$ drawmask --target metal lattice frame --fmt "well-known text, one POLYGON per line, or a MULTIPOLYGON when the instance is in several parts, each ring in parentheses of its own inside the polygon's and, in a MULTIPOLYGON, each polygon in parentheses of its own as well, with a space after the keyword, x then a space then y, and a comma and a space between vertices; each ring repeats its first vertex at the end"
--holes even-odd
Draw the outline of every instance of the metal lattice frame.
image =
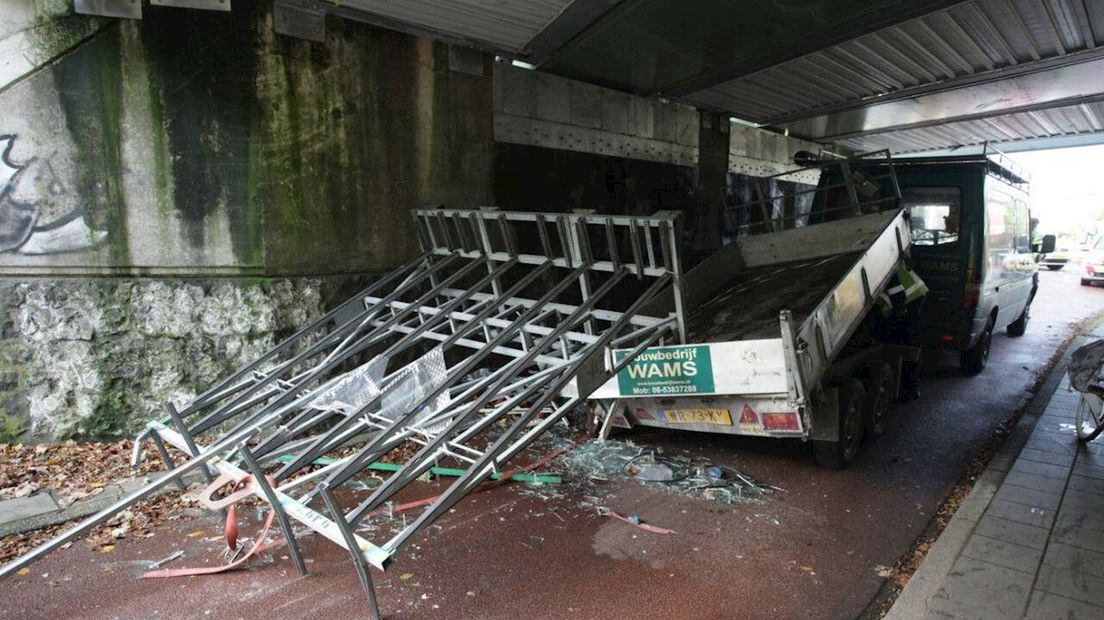
POLYGON ((143 441, 150 438, 170 470, 166 475, 1 569, 0 578, 8 575, 192 471, 248 483, 275 509, 297 569, 305 570, 294 536, 293 520, 348 550, 375 610, 369 566, 384 569, 405 544, 505 464, 647 346, 685 340, 676 213, 662 212, 648 217, 425 209, 414 214, 423 253, 200 395, 159 422, 151 423, 135 442, 135 464, 143 441), (466 472, 392 538, 377 543, 358 536, 356 527, 442 459, 466 465, 466 472), (407 441, 420 446, 415 455, 350 512, 341 509, 332 491, 407 441), (191 455, 182 465, 172 463, 166 443, 191 455), (340 450, 348 455, 319 468, 315 460, 340 450), (634 350, 615 366, 609 349, 634 350), (645 314, 642 308, 672 308, 664 317, 645 314))

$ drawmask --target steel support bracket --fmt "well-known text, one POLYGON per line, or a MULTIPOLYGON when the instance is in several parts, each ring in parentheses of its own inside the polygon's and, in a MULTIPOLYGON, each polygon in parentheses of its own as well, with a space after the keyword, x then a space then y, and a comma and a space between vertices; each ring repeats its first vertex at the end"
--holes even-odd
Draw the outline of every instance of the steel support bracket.
POLYGON ((311 0, 276 0, 273 5, 274 27, 277 34, 288 36, 321 43, 326 41, 326 15, 328 11, 318 3, 311 0))
POLYGON ((133 19, 142 19, 142 5, 141 0, 74 0, 74 10, 76 14, 133 19))
POLYGON ((231 0, 150 0, 150 4, 154 5, 178 8, 182 8, 219 11, 227 12, 231 11, 231 0))

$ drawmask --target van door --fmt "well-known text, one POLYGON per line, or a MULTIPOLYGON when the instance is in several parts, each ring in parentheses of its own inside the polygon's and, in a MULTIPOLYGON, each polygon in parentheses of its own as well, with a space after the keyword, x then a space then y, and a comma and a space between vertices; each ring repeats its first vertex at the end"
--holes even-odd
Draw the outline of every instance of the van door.
POLYGON ((969 233, 963 230, 963 198, 967 188, 947 183, 945 176, 939 185, 920 185, 916 183, 930 180, 913 177, 901 181, 902 206, 909 211, 913 262, 914 268, 929 287, 929 300, 924 310, 929 338, 939 338, 928 344, 940 344, 944 334, 956 334, 961 320, 964 290, 963 282, 967 258, 964 250, 969 246, 969 233))
POLYGON ((1030 216, 1026 201, 1021 197, 1014 198, 1015 220, 1014 252, 1015 260, 1013 281, 1009 291, 1007 322, 1011 323, 1018 319, 1031 301, 1038 267, 1031 245, 1031 237, 1030 216))
POLYGON ((986 192, 986 245, 988 265, 982 291, 983 316, 987 316, 993 305, 997 305, 997 316, 993 331, 1003 328, 1019 317, 1029 300, 1034 272, 1034 262, 1030 250, 1029 224, 1026 203, 1021 199, 1015 198, 1004 188, 991 183, 986 192))

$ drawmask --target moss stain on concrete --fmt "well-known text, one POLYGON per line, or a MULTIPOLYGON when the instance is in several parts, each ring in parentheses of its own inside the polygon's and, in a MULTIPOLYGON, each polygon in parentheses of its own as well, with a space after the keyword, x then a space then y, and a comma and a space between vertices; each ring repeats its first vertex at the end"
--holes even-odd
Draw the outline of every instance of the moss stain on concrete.
POLYGON ((78 48, 54 68, 53 77, 59 100, 74 147, 73 159, 76 165, 76 191, 83 199, 85 212, 92 228, 107 231, 107 241, 112 265, 130 265, 123 197, 123 170, 121 153, 122 75, 119 29, 117 25, 103 30, 92 40, 78 48))

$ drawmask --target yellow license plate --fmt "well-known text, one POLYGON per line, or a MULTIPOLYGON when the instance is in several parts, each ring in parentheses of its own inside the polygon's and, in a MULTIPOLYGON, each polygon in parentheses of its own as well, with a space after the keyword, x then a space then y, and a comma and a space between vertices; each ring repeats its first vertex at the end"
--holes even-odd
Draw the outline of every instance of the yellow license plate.
POLYGON ((723 425, 732 425, 731 413, 727 409, 705 408, 692 409, 665 410, 664 415, 668 423, 703 423, 723 425))

